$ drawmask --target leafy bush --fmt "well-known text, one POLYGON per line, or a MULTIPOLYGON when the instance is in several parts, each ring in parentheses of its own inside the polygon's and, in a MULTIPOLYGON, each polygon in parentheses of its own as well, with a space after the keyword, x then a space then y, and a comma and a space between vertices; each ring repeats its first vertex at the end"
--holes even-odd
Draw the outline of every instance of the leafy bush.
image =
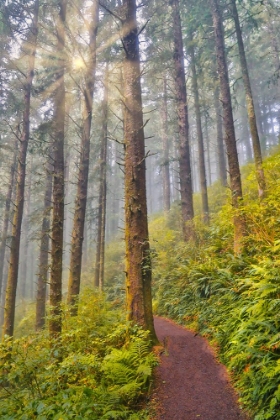
POLYGON ((78 317, 71 317, 66 309, 63 311, 64 325, 61 340, 51 346, 46 332, 23 338, 17 339, 12 343, 8 340, 0 345, 1 374, 0 379, 0 419, 19 419, 24 420, 36 419, 41 420, 54 419, 61 420, 76 419, 80 420, 123 419, 145 419, 145 412, 137 413, 137 404, 149 386, 155 359, 150 350, 147 333, 124 322, 121 314, 111 308, 102 296, 86 290, 81 298, 80 311, 78 317))

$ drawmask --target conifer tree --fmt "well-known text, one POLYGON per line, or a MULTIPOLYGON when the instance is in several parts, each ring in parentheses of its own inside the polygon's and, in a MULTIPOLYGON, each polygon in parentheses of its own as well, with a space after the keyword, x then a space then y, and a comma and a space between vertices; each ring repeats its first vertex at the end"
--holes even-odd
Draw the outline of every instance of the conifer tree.
POLYGON ((6 195, 4 211, 4 217, 2 229, 2 236, 0 246, 0 303, 2 298, 2 294, 4 291, 3 279, 4 265, 6 246, 7 237, 10 217, 11 201, 12 195, 15 179, 15 173, 17 160, 18 144, 18 140, 16 139, 14 146, 13 160, 11 165, 7 191, 6 195))
POLYGON ((56 75, 54 97, 53 130, 53 185, 52 202, 53 204, 51 238, 52 242, 51 251, 50 297, 50 315, 49 330, 51 338, 59 338, 62 328, 61 311, 62 289, 62 273, 63 251, 63 235, 64 213, 64 147, 65 125, 65 86, 64 82, 66 61, 65 42, 65 35, 66 13, 68 0, 58 0, 58 6, 59 10, 56 22, 57 41, 56 50, 56 75))
POLYGON ((162 168, 163 176, 163 207, 164 211, 170 211, 171 193, 170 178, 169 155, 169 150, 168 127, 168 117, 167 94, 167 85, 166 74, 164 74, 163 81, 163 97, 161 107, 162 131, 161 138, 162 136, 163 160, 163 164, 162 168))
POLYGON ((198 82, 197 72, 196 67, 194 46, 193 44, 194 42, 192 33, 190 31, 189 38, 190 42, 188 48, 191 60, 192 80, 192 85, 194 98, 194 102, 196 123, 196 129, 198 144, 199 171, 200 182, 200 186, 202 201, 202 207, 203 219, 206 224, 209 223, 209 214, 208 195, 207 191, 206 170, 205 164, 204 145, 201 116, 200 103, 199 97, 198 82))
POLYGON ((173 26, 174 48, 173 59, 174 63, 175 89, 175 98, 178 121, 179 139, 179 173, 180 183, 181 203, 183 227, 183 236, 184 240, 188 240, 194 236, 192 221, 194 216, 193 201, 192 180, 190 154, 189 124, 188 117, 187 94, 186 87, 184 61, 184 57, 182 33, 180 12, 179 5, 179 0, 171 0, 173 26))
POLYGON ((124 16, 122 20, 122 40, 125 56, 123 62, 123 81, 124 121, 125 167, 125 231, 126 253, 126 278, 127 306, 127 318, 149 330, 152 341, 156 341, 152 312, 151 279, 152 274, 147 214, 145 164, 146 159, 144 141, 144 129, 141 92, 141 77, 138 32, 136 16, 136 0, 123 0, 124 16))
POLYGON ((231 5, 233 18, 235 23, 235 27, 240 59, 242 74, 243 82, 246 94, 247 110, 250 128, 253 147, 254 154, 254 158, 256 170, 256 179, 257 177, 259 195, 260 199, 264 198, 266 186, 264 173, 263 169, 261 148, 259 136, 256 119, 255 108, 253 98, 251 85, 246 57, 241 29, 238 12, 236 5, 236 0, 231 0, 231 5))
POLYGON ((104 269, 105 247, 105 239, 106 217, 106 207, 107 185, 107 178, 106 174, 107 170, 107 148, 108 126, 108 81, 109 71, 107 62, 104 80, 104 97, 102 103, 102 122, 101 139, 100 162, 100 178, 99 195, 98 210, 97 233, 96 265, 95 266, 95 286, 103 290, 104 284, 104 269))
POLYGON ((83 113, 83 122, 81 144, 79 169, 77 191, 74 214, 74 218, 72 234, 71 251, 70 270, 68 286, 68 302, 72 307, 72 313, 74 316, 77 312, 77 307, 75 305, 80 289, 80 281, 82 262, 82 250, 84 231, 84 226, 86 209, 88 180, 90 148, 90 137, 92 117, 92 107, 95 78, 96 60, 96 42, 98 19, 98 15, 99 5, 97 0, 93 0, 91 10, 90 17, 91 21, 89 27, 89 44, 88 51, 89 57, 86 61, 86 72, 82 90, 83 104, 84 108, 83 113))
POLYGON ((219 178, 223 186, 227 186, 227 172, 225 155, 224 150, 223 128, 222 111, 220 103, 220 96, 219 94, 220 90, 218 86, 215 86, 214 91, 214 101, 215 115, 216 123, 217 145, 218 164, 219 172, 219 178))
POLYGON ((242 241, 246 233, 246 226, 244 217, 240 210, 241 201, 243 200, 241 178, 237 151, 231 98, 228 70, 225 50, 223 25, 221 12, 219 4, 219 0, 209 0, 211 8, 212 15, 215 34, 216 50, 217 61, 223 111, 223 118, 225 130, 225 140, 227 151, 229 170, 231 194, 232 198, 232 205, 235 213, 233 218, 234 228, 234 252, 239 255, 242 251, 243 247, 242 241))
POLYGON ((24 200, 26 165, 26 158, 30 133, 30 114, 31 92, 34 75, 35 61, 35 57, 37 45, 39 6, 39 0, 35 0, 34 4, 32 22, 28 38, 28 42, 24 43, 23 49, 27 57, 28 63, 23 90, 24 92, 24 108, 22 130, 19 148, 17 170, 16 195, 12 229, 11 246, 8 277, 6 290, 3 335, 13 336, 14 330, 15 305, 18 280, 19 256, 22 220, 23 216, 24 200))
POLYGON ((40 250, 39 253, 39 268, 37 284, 36 311, 36 322, 35 327, 37 331, 43 328, 45 324, 46 304, 46 294, 48 277, 49 267, 49 248, 50 220, 52 192, 52 163, 49 161, 46 168, 46 175, 45 190, 44 199, 43 218, 41 228, 40 250))

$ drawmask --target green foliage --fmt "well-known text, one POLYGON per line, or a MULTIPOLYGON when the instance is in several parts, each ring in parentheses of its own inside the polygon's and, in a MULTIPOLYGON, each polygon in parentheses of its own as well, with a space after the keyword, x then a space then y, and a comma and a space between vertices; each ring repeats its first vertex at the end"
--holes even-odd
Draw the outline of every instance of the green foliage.
POLYGON ((117 306, 124 304, 125 294, 125 275, 124 258, 125 254, 124 245, 124 241, 120 240, 111 242, 106 248, 106 252, 105 259, 106 262, 105 267, 105 288, 108 299, 117 306))
POLYGON ((146 332, 137 327, 125 323, 120 313, 112 309, 102 296, 86 289, 81 297, 80 312, 77 317, 71 317, 67 309, 63 311, 64 320, 63 333, 60 341, 50 346, 47 332, 17 339, 12 343, 8 340, 0 345, 0 400, 0 419, 18 419, 25 420, 36 419, 41 420, 54 419, 59 420, 78 419, 82 420, 121 419, 146 419, 145 412, 136 413, 137 404, 149 386, 153 367, 156 361, 154 356, 150 352, 150 346, 146 332))
MULTIPOLYGON (((240 396, 240 403, 253 414, 255 420, 280 419, 280 255, 280 205, 279 198, 280 192, 279 153, 266 160, 265 165, 268 187, 267 197, 262 203, 258 203, 254 169, 250 164, 244 171, 244 189, 246 196, 242 210, 248 223, 248 235, 245 240, 246 252, 240 258, 232 255, 233 231, 230 221, 232 220, 231 206, 225 203, 222 208, 217 208, 210 227, 205 227, 196 220, 197 243, 182 244, 174 232, 167 231, 167 238, 153 244, 156 250, 154 261, 155 308, 158 314, 168 316, 207 336, 217 347, 222 362, 226 364, 230 371, 240 396)), ((164 220, 152 223, 151 238, 159 235, 154 229, 164 229, 164 220)), ((217 184, 209 195, 217 194, 217 184)))

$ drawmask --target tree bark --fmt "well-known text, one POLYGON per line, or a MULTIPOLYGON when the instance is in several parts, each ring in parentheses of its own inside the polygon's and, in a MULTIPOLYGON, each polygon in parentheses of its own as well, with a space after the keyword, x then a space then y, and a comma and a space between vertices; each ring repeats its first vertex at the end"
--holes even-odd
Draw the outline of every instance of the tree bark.
MULTIPOLYGON (((279 81, 280 63, 280 59, 279 54, 280 50, 279 45, 279 38, 273 21, 275 12, 270 6, 269 1, 265 1, 265 3, 267 11, 267 27, 270 37, 271 46, 273 58, 275 69, 275 75, 278 80, 277 86, 278 100, 279 102, 280 98, 280 85, 279 81)), ((279 128, 279 133, 280 131, 280 110, 278 110, 277 115, 278 124, 279 128)), ((279 137, 279 142, 280 140, 280 135, 279 137)))
POLYGON ((11 167, 7 193, 6 195, 5 206, 4 217, 2 229, 2 235, 0 249, 0 303, 2 300, 2 293, 4 293, 3 280, 4 266, 6 246, 7 237, 10 217, 11 201, 14 184, 15 178, 15 172, 17 160, 18 146, 18 141, 16 140, 15 144, 13 160, 11 167))
POLYGON ((107 140, 108 132, 107 134, 108 116, 108 65, 107 65, 105 77, 104 90, 104 96, 102 109, 103 113, 102 118, 102 136, 101 141, 100 164, 100 179, 99 196, 98 215, 97 242, 95 274, 95 286, 100 288, 100 290, 103 290, 104 282, 104 268, 105 246, 106 211, 107 178, 106 176, 107 168, 107 140))
POLYGON ((236 0, 231 0, 231 4, 233 17, 235 24, 236 33, 238 45, 242 74, 243 82, 246 94, 247 111, 248 115, 250 129, 252 140, 253 149, 256 172, 256 177, 258 185, 259 198, 262 199, 265 195, 266 185, 264 173, 263 168, 261 148, 256 119, 254 103, 252 93, 251 85, 247 63, 246 57, 238 13, 236 5, 236 0))
POLYGON ((179 150, 177 142, 175 138, 173 138, 172 141, 172 155, 174 156, 174 160, 172 163, 172 197, 173 201, 178 202, 179 202, 180 198, 180 189, 179 168, 179 150))
POLYGON ((162 128, 162 134, 163 160, 163 164, 162 168, 163 172, 163 208, 166 212, 170 210, 171 191, 170 190, 170 178, 169 155, 169 150, 168 127, 168 118, 167 95, 167 84, 166 75, 164 75, 163 84, 163 98, 161 110, 162 128))
POLYGON ((48 263, 49 249, 50 216, 51 209, 52 189, 52 167, 51 163, 48 163, 46 171, 46 182, 44 200, 44 211, 42 223, 40 248, 39 255, 39 268, 37 288, 36 309, 36 322, 35 327, 37 331, 41 329, 45 326, 46 302, 46 289, 48 277, 49 267, 48 263))
POLYGON ((111 146, 110 150, 112 155, 111 159, 107 158, 108 162, 111 167, 111 171, 107 174, 109 179, 107 183, 111 185, 111 190, 112 192, 110 202, 108 206, 108 212, 110 209, 108 220, 107 239, 115 239, 118 232, 120 215, 120 198, 122 194, 121 190, 121 186, 122 182, 119 176, 119 173, 117 169, 118 153, 117 144, 115 141, 111 146), (114 161, 114 167, 112 164, 114 161))
POLYGON ((64 201, 64 147, 65 125, 65 90, 64 79, 66 59, 65 56, 65 32, 66 12, 68 0, 61 0, 58 2, 59 8, 59 14, 57 18, 56 30, 57 34, 57 63, 56 86, 54 94, 53 136, 54 137, 53 146, 53 201, 52 224, 51 240, 52 244, 51 249, 51 263, 50 286, 50 314, 49 331, 51 339, 59 338, 61 333, 62 326, 61 313, 62 288, 63 248, 64 201))
POLYGON ((136 17, 136 0, 124 0, 123 3, 125 16, 122 25, 122 38, 125 54, 123 65, 124 109, 124 132, 125 154, 125 231, 126 253, 126 266, 127 318, 145 329, 149 330, 151 339, 156 343, 157 339, 154 328, 152 309, 151 286, 152 275, 147 213, 145 162, 144 130, 140 79, 141 77, 138 33, 136 17))
POLYGON ((68 304, 72 306, 71 311, 72 315, 76 315, 78 309, 77 304, 77 300, 80 290, 80 284, 82 261, 82 250, 87 199, 88 179, 89 165, 90 143, 90 137, 92 117, 92 109, 95 78, 96 62, 96 39, 98 23, 98 16, 99 4, 97 0, 93 0, 91 14, 91 24, 89 32, 90 41, 89 48, 89 60, 86 71, 83 92, 84 107, 83 114, 83 126, 81 144, 77 191, 75 206, 72 236, 71 249, 70 270, 68 286, 68 304))
POLYGON ((260 102, 261 100, 262 99, 259 98, 255 99, 255 107, 256 117, 257 121, 258 131, 260 134, 260 138, 261 144, 262 154, 265 155, 267 151, 267 146, 266 137, 264 129, 263 115, 262 114, 260 102))
POLYGON ((15 210, 13 220, 11 243, 11 250, 5 301, 5 307, 3 333, 4 335, 13 336, 14 330, 15 304, 18 279, 19 255, 21 231, 24 203, 25 178, 26 174, 26 158, 30 132, 30 110, 31 92, 34 75, 36 49, 37 45, 39 5, 39 0, 36 0, 34 4, 33 19, 28 42, 28 69, 24 86, 24 109, 22 129, 22 135, 20 141, 17 170, 17 182, 16 189, 15 210))
POLYGON ((27 184, 25 187, 26 192, 25 196, 25 205, 23 218, 22 229, 22 243, 20 251, 20 267, 19 290, 19 294, 22 300, 27 299, 27 274, 28 270, 27 268, 28 260, 29 240, 28 236, 29 230, 29 218, 30 214, 31 194, 31 181, 32 165, 31 161, 29 175, 27 178, 27 184))
MULTIPOLYGON (((207 191, 206 170, 205 164, 204 145, 201 117, 199 96, 197 75, 195 59, 195 54, 193 44, 193 37, 191 33, 190 36, 189 52, 191 60, 192 82, 193 93, 194 97, 194 102, 196 121, 196 126, 198 145, 199 169, 200 188, 201 192, 202 202, 202 209, 203 219, 206 224, 210 223, 209 222, 209 214, 208 195, 207 191)), ((208 175, 211 177, 211 174, 208 175)))
POLYGON ((207 161, 208 179, 208 185, 212 185, 212 174, 211 155, 211 144, 209 136, 208 119, 207 114, 205 117, 205 136, 207 151, 207 161))
POLYGON ((234 211, 234 216, 233 220, 234 226, 234 250, 235 254, 240 254, 243 249, 243 241, 246 231, 246 226, 244 217, 241 212, 240 208, 240 204, 243 198, 242 193, 241 177, 238 159, 232 109, 231 97, 227 65, 224 42, 224 38, 222 18, 219 6, 218 0, 210 0, 213 21, 215 34, 216 50, 219 77, 220 83, 221 97, 223 108, 223 116, 225 131, 225 140, 227 151, 229 169, 230 185, 232 196, 232 204, 234 211))
POLYGON ((226 187, 227 185, 227 171, 225 155, 224 147, 223 132, 223 121, 221 111, 219 93, 219 89, 217 86, 214 91, 214 101, 216 120, 217 142, 218 165, 219 169, 219 176, 222 186, 226 187))
POLYGON ((190 156, 189 126, 188 119, 187 94, 186 87, 184 63, 184 56, 182 36, 181 21, 178 0, 171 0, 170 3, 172 7, 173 22, 174 52, 173 56, 175 73, 175 85, 176 105, 178 121, 179 135, 179 173, 180 183, 181 203, 183 227, 183 237, 185 241, 194 237, 194 228, 192 222, 194 216, 193 201, 192 180, 190 156))

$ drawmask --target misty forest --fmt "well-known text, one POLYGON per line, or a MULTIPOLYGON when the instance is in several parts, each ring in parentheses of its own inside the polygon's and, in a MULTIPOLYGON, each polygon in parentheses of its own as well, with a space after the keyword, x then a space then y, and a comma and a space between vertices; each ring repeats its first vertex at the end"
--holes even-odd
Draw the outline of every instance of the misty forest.
MULTIPOLYGON (((0 419, 78 420, 143 419, 187 420, 238 419, 225 413, 204 415, 172 414, 159 417, 162 403, 152 399, 159 367, 172 355, 154 320, 167 319, 209 342, 217 358, 226 367, 243 419, 280 419, 280 19, 280 0, 0 0, 0 310, 0 419)), ((176 388, 180 384, 171 382, 164 394, 176 388)))

